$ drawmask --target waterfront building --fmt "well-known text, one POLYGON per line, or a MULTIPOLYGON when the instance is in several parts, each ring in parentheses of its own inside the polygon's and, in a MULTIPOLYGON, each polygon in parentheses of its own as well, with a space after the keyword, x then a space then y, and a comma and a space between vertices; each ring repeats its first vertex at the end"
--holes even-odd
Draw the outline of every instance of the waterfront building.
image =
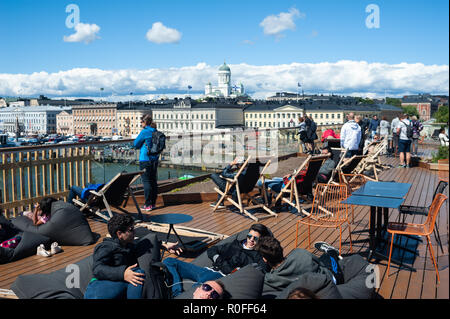
POLYGON ((129 138, 133 137, 138 135, 142 129, 141 120, 144 116, 148 114, 152 115, 152 110, 147 106, 142 105, 138 106, 131 108, 124 106, 120 108, 117 108, 117 121, 118 135, 129 138))
POLYGON ((198 103, 188 98, 178 100, 173 104, 163 105, 157 108, 152 107, 153 119, 157 125, 158 129, 166 134, 201 133, 210 133, 227 132, 234 128, 238 127, 242 128, 244 124, 242 107, 238 105, 229 103, 198 103))
POLYGON ((303 107, 297 104, 289 104, 257 103, 246 107, 244 111, 245 121, 245 128, 283 128, 298 126, 298 117, 303 115, 303 107))
POLYGON ((401 107, 408 106, 412 106, 416 107, 416 108, 421 120, 426 121, 430 120, 432 115, 438 110, 439 100, 434 98, 429 94, 421 94, 417 95, 405 96, 402 98, 401 107))
POLYGON ((56 118, 57 114, 71 109, 59 106, 36 106, 32 107, 23 106, 19 107, 9 107, 0 109, 0 129, 6 132, 10 132, 14 133, 18 131, 28 134, 52 134, 56 133, 57 127, 56 118))
POLYGON ((74 130, 74 134, 78 134, 98 136, 110 136, 118 134, 117 123, 117 104, 86 104, 84 105, 73 105, 72 109, 74 130))
POLYGON ((56 133, 59 134, 69 136, 74 134, 73 116, 72 111, 73 110, 66 110, 56 115, 56 119, 57 127, 56 133))

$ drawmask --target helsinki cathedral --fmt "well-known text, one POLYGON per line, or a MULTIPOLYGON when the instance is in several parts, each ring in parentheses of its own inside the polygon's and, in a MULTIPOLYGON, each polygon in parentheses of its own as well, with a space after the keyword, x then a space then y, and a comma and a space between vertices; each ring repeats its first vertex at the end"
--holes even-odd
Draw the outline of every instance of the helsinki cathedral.
POLYGON ((231 71, 228 65, 224 61, 224 64, 219 68, 218 75, 218 86, 213 87, 210 82, 205 85, 205 97, 218 97, 233 98, 245 95, 244 91, 244 87, 242 83, 236 86, 237 85, 231 86, 231 71))

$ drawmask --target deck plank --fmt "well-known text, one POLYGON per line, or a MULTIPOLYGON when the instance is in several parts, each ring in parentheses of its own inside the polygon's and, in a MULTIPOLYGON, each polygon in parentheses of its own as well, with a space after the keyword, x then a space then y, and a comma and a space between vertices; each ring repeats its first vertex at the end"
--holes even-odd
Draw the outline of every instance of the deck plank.
MULTIPOLYGON (((416 298, 429 299, 449 299, 448 238, 449 229, 448 210, 449 206, 448 201, 442 207, 437 224, 439 228, 444 247, 442 254, 432 234, 433 251, 437 252, 438 265, 440 270, 441 283, 437 285, 434 267, 427 251, 426 242, 418 244, 419 255, 416 259, 414 265, 418 272, 412 272, 405 268, 399 270, 391 265, 391 276, 386 275, 387 261, 378 262, 380 273, 381 286, 377 291, 382 298, 393 299, 416 298)), ((33 256, 5 265, 0 265, 0 288, 7 290, 20 274, 46 273, 59 269, 76 262, 92 254, 95 245, 103 240, 107 232, 106 223, 101 222, 90 219, 89 222, 93 231, 99 233, 101 237, 97 243, 89 246, 75 247, 63 247, 63 252, 49 258, 33 256)), ((143 213, 148 216, 171 213, 183 213, 193 216, 193 221, 181 225, 228 235, 232 235, 249 227, 255 222, 245 216, 227 209, 213 213, 209 202, 190 204, 183 204, 161 207, 149 213, 143 213)), ((412 183, 412 187, 405 200, 405 204, 428 206, 438 181, 437 174, 422 168, 413 168, 409 169, 397 168, 398 158, 383 157, 383 162, 395 167, 380 173, 380 180, 412 183)), ((285 255, 289 254, 295 248, 295 238, 296 222, 300 217, 292 212, 282 211, 275 217, 262 220, 261 223, 269 227, 282 245, 285 255)), ((368 247, 369 207, 354 206, 355 220, 350 225, 352 233, 353 249, 353 254, 367 255, 368 247)), ((339 230, 319 228, 311 228, 311 244, 318 240, 328 242, 337 248, 339 245, 339 230)), ((300 229, 299 247, 305 249, 319 256, 313 245, 308 250, 307 245, 307 227, 303 225, 300 229)), ((342 256, 351 255, 347 224, 342 230, 342 256)), ((408 218, 408 222, 419 222, 423 220, 422 216, 408 218)), ((166 253, 165 257, 176 257, 189 262, 194 258, 174 256, 166 253)), ((395 210, 390 213, 390 221, 396 220, 398 214, 395 210)), ((136 210, 134 204, 128 203, 127 209, 132 212, 136 210)), ((138 197, 138 203, 143 202, 142 197, 138 197)), ((448 188, 445 193, 448 197, 448 188)))

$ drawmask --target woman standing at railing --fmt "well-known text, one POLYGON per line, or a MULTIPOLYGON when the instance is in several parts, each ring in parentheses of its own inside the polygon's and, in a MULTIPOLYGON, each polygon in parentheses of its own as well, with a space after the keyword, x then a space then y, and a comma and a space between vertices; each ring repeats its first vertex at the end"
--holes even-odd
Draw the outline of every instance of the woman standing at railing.
POLYGON ((139 164, 141 170, 145 172, 141 175, 144 188, 145 203, 141 210, 150 211, 155 208, 157 196, 157 179, 158 155, 148 155, 148 149, 147 145, 152 143, 152 136, 155 131, 155 128, 151 127, 152 123, 152 116, 148 114, 143 117, 141 122, 143 129, 134 141, 134 146, 136 149, 140 149, 139 164))

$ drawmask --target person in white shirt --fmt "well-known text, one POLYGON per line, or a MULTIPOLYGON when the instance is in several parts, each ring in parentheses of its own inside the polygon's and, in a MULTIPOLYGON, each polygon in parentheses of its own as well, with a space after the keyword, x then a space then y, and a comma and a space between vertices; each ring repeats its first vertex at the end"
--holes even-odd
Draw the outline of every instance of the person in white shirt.
POLYGON ((385 116, 383 116, 381 121, 380 124, 380 136, 386 139, 388 138, 389 132, 390 124, 385 116))
POLYGON ((445 130, 443 127, 440 131, 439 136, 439 138, 441 146, 447 146, 448 148, 449 144, 449 139, 447 135, 445 134, 445 130))
POLYGON ((348 121, 342 126, 340 135, 341 147, 347 150, 347 152, 345 155, 346 158, 350 158, 355 155, 357 155, 360 142, 361 138, 361 127, 355 122, 354 117, 355 119, 354 113, 349 113, 347 117, 348 121))
POLYGON ((411 140, 407 135, 407 128, 410 124, 407 114, 403 114, 399 123, 397 127, 397 133, 399 136, 398 150, 400 155, 400 163, 399 167, 410 167, 410 163, 411 155, 410 151, 411 145, 411 140))
POLYGON ((391 123, 392 137, 392 147, 394 150, 395 157, 396 156, 398 156, 398 149, 399 137, 397 133, 397 127, 399 124, 399 118, 398 116, 394 118, 391 123))

